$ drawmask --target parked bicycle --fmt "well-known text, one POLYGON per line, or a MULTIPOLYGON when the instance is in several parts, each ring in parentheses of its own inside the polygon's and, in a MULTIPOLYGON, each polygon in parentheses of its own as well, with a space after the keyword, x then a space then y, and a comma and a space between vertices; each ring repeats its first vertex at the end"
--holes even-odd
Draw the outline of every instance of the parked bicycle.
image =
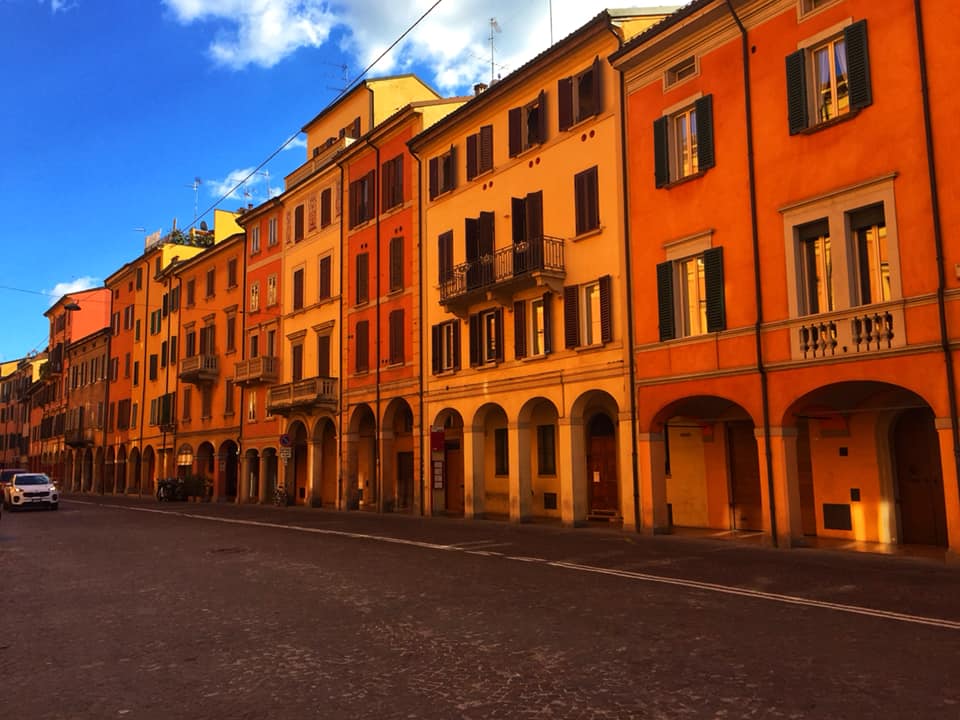
POLYGON ((277 484, 275 488, 273 501, 276 506, 284 507, 290 505, 290 499, 283 484, 277 484))
POLYGON ((157 498, 158 501, 185 501, 187 498, 187 490, 184 481, 178 478, 164 478, 158 481, 157 498))

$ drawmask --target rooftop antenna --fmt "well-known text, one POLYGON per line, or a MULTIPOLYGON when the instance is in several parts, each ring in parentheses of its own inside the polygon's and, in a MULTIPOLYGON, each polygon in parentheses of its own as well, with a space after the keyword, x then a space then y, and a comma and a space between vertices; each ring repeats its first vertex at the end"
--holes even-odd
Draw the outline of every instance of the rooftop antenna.
POLYGON ((491 85, 495 82, 494 55, 494 33, 501 33, 501 29, 495 17, 490 17, 490 33, 489 37, 490 49, 491 83, 491 85))
POLYGON ((192 183, 185 186, 193 188, 195 194, 194 213, 194 221, 196 221, 198 214, 198 191, 199 187, 202 183, 202 179, 196 175, 192 183))
POLYGON ((266 183, 266 194, 268 201, 271 197, 270 175, 268 169, 264 169, 258 173, 265 177, 266 183))
POLYGON ((549 4, 549 11, 550 33, 550 43, 551 47, 554 44, 553 23, 552 0, 548 0, 549 4))

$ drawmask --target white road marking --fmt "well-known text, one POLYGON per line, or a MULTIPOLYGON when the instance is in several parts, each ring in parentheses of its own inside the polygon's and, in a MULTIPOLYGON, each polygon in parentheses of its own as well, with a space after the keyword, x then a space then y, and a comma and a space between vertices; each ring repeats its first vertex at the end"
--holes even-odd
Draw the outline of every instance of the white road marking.
POLYGON ((637 581, 676 586, 708 592, 712 592, 792 605, 804 606, 901 622, 930 626, 950 630, 960 630, 960 621, 914 615, 775 593, 719 584, 581 564, 563 561, 549 561, 540 558, 517 556, 508 556, 496 552, 467 549, 460 547, 469 543, 441 544, 362 533, 249 520, 202 515, 186 512, 117 505, 108 505, 75 500, 65 500, 64 502, 167 515, 231 524, 280 529, 356 539, 361 539, 433 550, 460 552, 525 562, 537 562, 561 569, 612 576, 637 581))

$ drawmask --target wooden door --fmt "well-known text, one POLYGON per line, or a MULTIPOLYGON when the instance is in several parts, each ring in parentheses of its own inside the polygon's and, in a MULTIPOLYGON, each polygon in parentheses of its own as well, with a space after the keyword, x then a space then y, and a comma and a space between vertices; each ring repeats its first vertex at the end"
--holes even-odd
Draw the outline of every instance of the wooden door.
POLYGON ((602 513, 619 512, 619 504, 615 429, 611 420, 605 415, 598 415, 590 421, 588 428, 586 465, 590 513, 602 513))
POLYGON ((406 451, 397 453, 397 510, 406 510, 411 508, 413 503, 414 459, 413 452, 406 451))
POLYGON ((925 409, 915 409, 904 412, 896 422, 894 445, 899 510, 902 534, 901 543, 947 546, 946 516, 939 444, 932 411, 925 409))
POLYGON ((758 450, 753 424, 748 421, 727 422, 728 451, 731 495, 731 505, 733 509, 733 529, 759 531, 763 530, 763 515, 758 450))
POLYGON ((445 460, 444 465, 445 479, 445 507, 448 512, 463 515, 465 503, 464 494, 464 473, 461 440, 457 439, 446 439, 445 444, 445 460))

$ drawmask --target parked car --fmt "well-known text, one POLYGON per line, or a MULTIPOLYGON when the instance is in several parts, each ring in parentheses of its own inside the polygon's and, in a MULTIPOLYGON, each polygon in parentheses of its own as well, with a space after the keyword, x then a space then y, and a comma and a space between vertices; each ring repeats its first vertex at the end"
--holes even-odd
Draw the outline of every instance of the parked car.
POLYGON ((42 473, 23 472, 13 476, 12 480, 3 490, 4 505, 10 510, 28 507, 47 507, 52 510, 57 510, 59 502, 59 492, 54 482, 46 475, 42 473))
POLYGON ((0 498, 2 498, 5 489, 10 483, 13 477, 18 474, 31 472, 29 470, 21 468, 7 468, 5 469, 0 469, 0 498))

